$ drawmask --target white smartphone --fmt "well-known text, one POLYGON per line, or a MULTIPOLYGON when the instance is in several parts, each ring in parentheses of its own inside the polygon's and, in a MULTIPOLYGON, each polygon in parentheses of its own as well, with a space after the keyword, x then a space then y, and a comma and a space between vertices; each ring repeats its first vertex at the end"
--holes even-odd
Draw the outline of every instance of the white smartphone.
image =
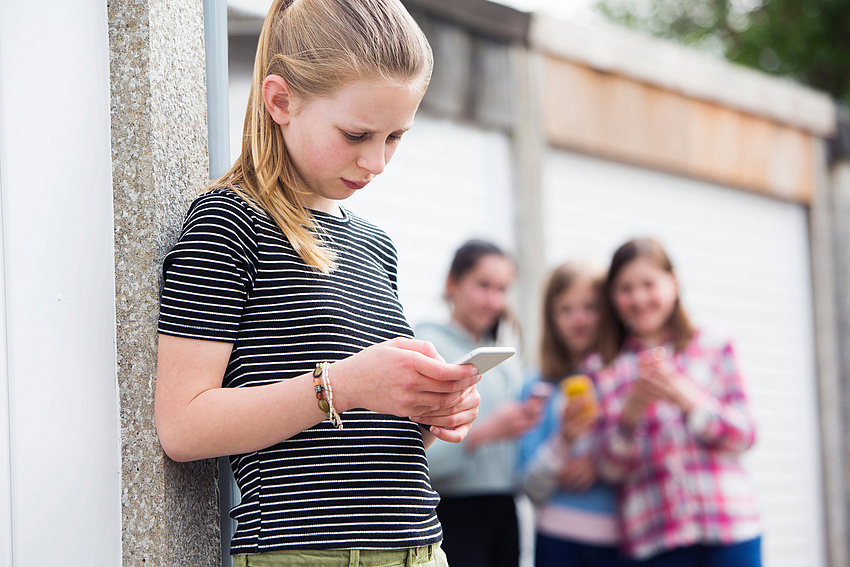
POLYGON ((512 347, 480 347, 473 350, 454 362, 456 364, 470 364, 476 367, 481 375, 486 372, 512 356, 516 353, 516 349, 512 347))

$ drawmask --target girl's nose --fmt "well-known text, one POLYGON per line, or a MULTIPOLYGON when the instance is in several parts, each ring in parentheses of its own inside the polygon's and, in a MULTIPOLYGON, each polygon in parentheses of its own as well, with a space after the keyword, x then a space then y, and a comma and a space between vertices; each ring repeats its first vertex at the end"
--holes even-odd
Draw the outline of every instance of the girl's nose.
POLYGON ((638 290, 634 295, 634 302, 640 305, 644 305, 650 301, 651 295, 647 292, 642 290, 638 290))
POLYGON ((506 295, 504 291, 498 290, 493 290, 489 295, 489 301, 491 308, 498 310, 503 310, 506 305, 506 295))
POLYGON ((358 158, 357 163, 358 167, 363 169, 374 175, 382 173, 386 166, 387 161, 384 144, 373 144, 365 148, 358 158))

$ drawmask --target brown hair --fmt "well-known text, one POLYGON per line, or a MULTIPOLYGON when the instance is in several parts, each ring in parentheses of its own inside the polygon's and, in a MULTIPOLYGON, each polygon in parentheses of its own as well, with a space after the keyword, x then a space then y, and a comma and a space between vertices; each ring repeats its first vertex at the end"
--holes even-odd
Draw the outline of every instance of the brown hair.
POLYGON ((263 24, 255 60, 250 96, 244 123, 241 155, 228 172, 211 184, 210 188, 230 187, 249 202, 266 212, 278 226, 304 261, 318 270, 328 272, 334 268, 335 254, 325 246, 308 210, 303 207, 299 198, 306 191, 287 153, 281 131, 265 107, 262 92, 263 81, 270 75, 282 76, 294 94, 305 101, 330 96, 341 88, 358 82, 382 79, 409 84, 424 91, 429 83, 433 62, 432 52, 424 35, 399 0, 275 0, 263 24))
MULTIPOLYGON (((581 281, 592 281, 595 292, 601 301, 604 278, 596 275, 586 266, 573 262, 567 262, 555 268, 550 274, 544 288, 542 308, 542 329, 539 354, 541 375, 545 380, 555 381, 577 369, 581 361, 577 359, 562 340, 555 321, 554 306, 557 299, 576 284, 581 281)), ((595 343, 589 350, 595 350, 595 343)))
MULTIPOLYGON (((604 288, 604 298, 600 329, 599 351, 606 365, 615 359, 621 350, 629 333, 622 319, 617 312, 613 302, 613 287, 617 278, 626 265, 638 258, 647 258, 667 273, 674 275, 672 262, 659 242, 650 238, 640 238, 631 240, 619 247, 613 256, 604 288)), ((693 337, 694 329, 682 305, 681 300, 677 296, 674 308, 666 324, 677 352, 683 350, 693 337)))

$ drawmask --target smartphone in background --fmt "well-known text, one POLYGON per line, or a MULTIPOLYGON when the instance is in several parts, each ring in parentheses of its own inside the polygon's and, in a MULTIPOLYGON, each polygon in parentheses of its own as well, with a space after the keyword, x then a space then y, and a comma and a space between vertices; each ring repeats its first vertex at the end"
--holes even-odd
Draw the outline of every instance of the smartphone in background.
POLYGON ((554 394, 556 387, 552 382, 542 380, 538 380, 532 384, 529 394, 529 398, 535 398, 543 400, 547 400, 554 394))
POLYGON ((470 364, 476 367, 481 375, 494 367, 508 359, 516 353, 516 349, 512 347, 480 347, 471 351, 453 363, 456 364, 470 364))

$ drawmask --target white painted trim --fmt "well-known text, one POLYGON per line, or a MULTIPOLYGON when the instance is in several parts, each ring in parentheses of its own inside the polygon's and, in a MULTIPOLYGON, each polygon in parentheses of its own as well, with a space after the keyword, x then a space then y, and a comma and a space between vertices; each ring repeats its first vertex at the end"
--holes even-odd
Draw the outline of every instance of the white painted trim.
MULTIPOLYGON (((11 432, 10 382, 9 377, 7 339, 5 245, 2 198, 0 198, 0 565, 11 565, 14 552, 13 540, 12 479, 11 448, 12 441, 11 432)), ((4 101, 4 83, 2 69, 0 67, 0 197, 2 196, 4 184, 6 183, 4 162, 8 162, 5 139, 2 125, 6 123, 5 117, 7 113, 4 101)), ((9 16, 4 9, 4 4, 0 2, 0 21, 9 16)), ((0 61, 2 61, 4 49, 0 42, 0 61)))
POLYGON ((602 20, 582 25, 539 14, 532 14, 528 41, 534 50, 589 66, 600 71, 617 74, 664 88, 691 97, 712 102, 802 129, 820 136, 829 137, 836 129, 836 111, 834 102, 828 95, 789 80, 770 76, 672 42, 652 37, 602 20))
POLYGON ((115 266, 110 137, 109 45, 107 5, 99 0, 52 0, 38 3, 0 1, 0 82, 2 171, 0 235, 0 390, 0 419, 8 418, 0 427, 0 490, 11 494, 10 503, 0 503, 0 564, 21 567, 55 564, 120 565, 121 561, 121 460, 115 341, 115 266), (43 61, 60 60, 45 75, 43 61))

